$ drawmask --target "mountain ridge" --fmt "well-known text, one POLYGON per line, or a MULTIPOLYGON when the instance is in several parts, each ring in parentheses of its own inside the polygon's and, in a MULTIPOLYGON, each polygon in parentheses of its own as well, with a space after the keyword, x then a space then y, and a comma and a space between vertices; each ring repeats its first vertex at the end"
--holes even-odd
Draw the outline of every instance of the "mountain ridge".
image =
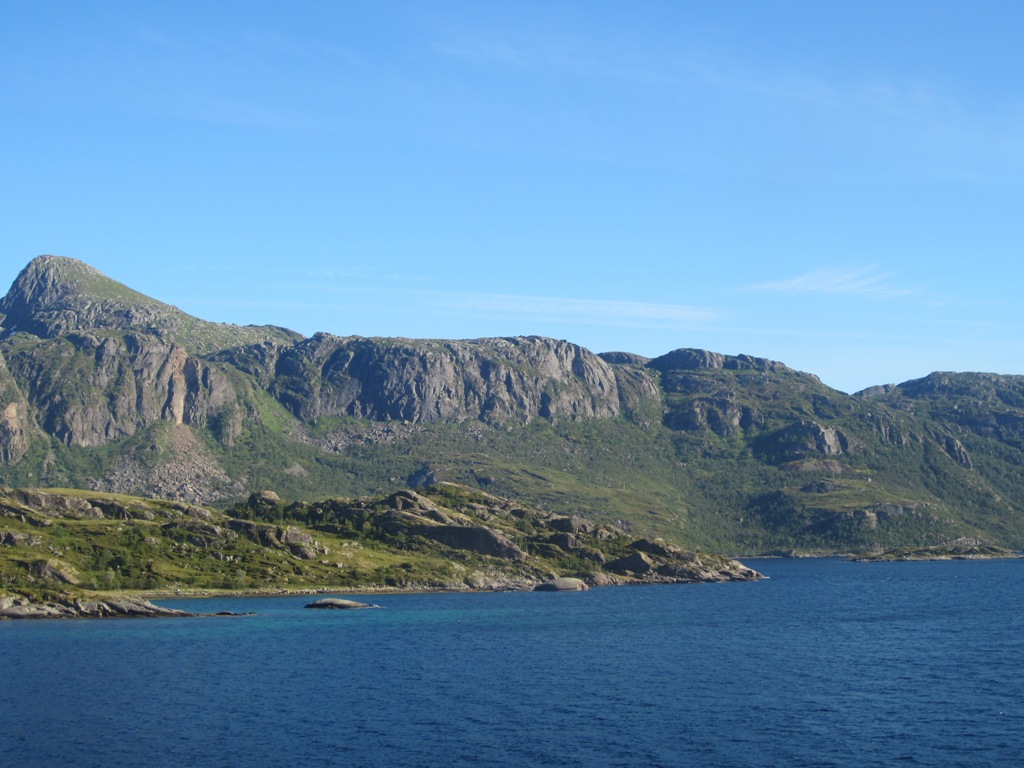
POLYGON ((283 328, 209 323, 127 288, 78 260, 47 256, 30 261, 0 303, 0 475, 7 485, 71 486, 208 503, 237 499, 255 488, 272 487, 294 499, 339 491, 349 494, 382 493, 434 479, 450 480, 529 500, 546 509, 611 520, 698 545, 745 553, 795 549, 826 552, 941 543, 966 536, 989 537, 996 543, 1024 546, 1019 498, 1024 498, 1024 377, 982 373, 937 373, 897 385, 880 385, 849 395, 824 385, 818 377, 765 358, 682 348, 651 358, 624 352, 594 353, 570 342, 532 336, 466 340, 375 338, 318 333, 308 338, 283 328))

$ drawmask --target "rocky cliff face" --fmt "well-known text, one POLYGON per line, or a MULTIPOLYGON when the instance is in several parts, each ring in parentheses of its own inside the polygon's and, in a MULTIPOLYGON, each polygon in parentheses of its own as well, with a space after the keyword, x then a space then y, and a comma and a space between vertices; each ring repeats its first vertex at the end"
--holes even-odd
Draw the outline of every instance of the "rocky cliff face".
MULTIPOLYGON (((707 429, 721 436, 761 433, 775 423, 784 423, 786 428, 810 417, 828 422, 850 408, 843 404, 844 396, 825 386, 814 375, 797 372, 778 362, 744 355, 730 356, 694 349, 680 349, 650 361, 647 367, 659 373, 666 400, 665 424, 673 429, 693 432, 707 429)), ((838 444, 833 439, 818 443, 826 456, 838 444)), ((821 429, 830 429, 827 424, 821 429)))
POLYGON ((611 418, 626 413, 659 393, 652 379, 637 369, 620 369, 577 345, 538 337, 457 341, 345 338, 320 333, 308 340, 273 328, 263 331, 204 323, 119 285, 83 263, 58 257, 39 257, 24 270, 0 305, 5 322, 0 337, 10 370, 0 369, 6 412, 0 427, 0 454, 8 464, 25 454, 30 410, 41 430, 68 446, 98 446, 126 438, 159 420, 214 430, 227 445, 242 431, 242 414, 254 415, 255 408, 232 382, 231 367, 251 378, 252 388, 266 391, 302 422, 311 423, 327 415, 414 423, 478 420, 488 424, 524 424, 535 418, 557 421, 611 418), (217 339, 228 346, 203 353, 217 339))
POLYGON ((10 465, 15 463, 23 457, 29 446, 30 434, 30 422, 28 410, 28 403, 10 372, 4 357, 0 354, 0 464, 10 465))
POLYGON ((7 349, 8 363, 12 378, 23 383, 27 404, 36 415, 38 427, 67 446, 96 446, 126 438, 159 420, 204 427, 239 399, 226 376, 216 367, 191 356, 182 347, 162 341, 155 336, 131 333, 114 336, 73 333, 54 339, 21 338, 7 349))
POLYGON ((259 486, 287 490, 295 498, 327 492, 376 493, 444 478, 473 483, 573 513, 617 515, 665 534, 682 527, 699 532, 706 546, 740 541, 748 552, 782 548, 797 540, 825 547, 897 544, 900 536, 976 535, 992 529, 1009 541, 1024 540, 1024 474, 1024 378, 981 374, 939 374, 850 396, 830 389, 813 376, 763 358, 682 348, 653 359, 625 352, 596 354, 569 342, 537 337, 448 340, 378 339, 317 334, 309 339, 275 326, 243 327, 205 322, 129 289, 76 260, 42 256, 29 264, 0 303, 0 477, 12 484, 46 483, 208 502, 235 497, 259 486), (925 516, 884 517, 874 513, 879 504, 939 511, 925 516))
POLYGON ((172 316, 184 314, 111 281, 89 265, 74 259, 51 256, 44 256, 33 260, 20 274, 9 292, 0 303, 0 314, 5 315, 2 323, 5 335, 18 331, 42 338, 50 338, 85 328, 154 328, 170 325, 172 316))
POLYGON ((321 417, 342 415, 375 421, 458 422, 474 419, 490 424, 525 423, 536 417, 556 421, 614 417, 630 407, 631 398, 656 395, 653 383, 631 381, 623 388, 614 367, 589 351, 570 343, 535 337, 465 341, 424 341, 345 338, 319 334, 287 348, 263 346, 222 353, 217 358, 234 364, 266 384, 268 391, 298 418, 309 422, 321 417))
POLYGON ((241 326, 207 322, 191 316, 174 307, 143 295, 107 277, 92 267, 79 260, 55 256, 41 256, 32 260, 18 276, 5 297, 0 300, 0 342, 20 333, 42 339, 52 339, 75 333, 92 332, 104 335, 119 331, 153 336, 184 347, 192 354, 202 354, 270 339, 287 343, 302 338, 298 333, 272 326, 241 326))

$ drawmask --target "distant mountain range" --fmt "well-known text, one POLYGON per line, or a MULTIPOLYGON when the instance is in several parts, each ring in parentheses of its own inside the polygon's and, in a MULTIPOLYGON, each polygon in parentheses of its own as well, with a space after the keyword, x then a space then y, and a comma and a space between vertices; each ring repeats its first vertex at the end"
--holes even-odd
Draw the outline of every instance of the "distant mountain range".
POLYGON ((824 386, 816 376, 761 358, 683 348, 653 359, 623 352, 597 354, 568 342, 533 336, 454 341, 342 337, 321 333, 309 338, 275 326, 238 326, 207 322, 127 288, 78 260, 44 255, 28 263, 0 303, 0 482, 9 486, 62 487, 141 495, 201 504, 228 504, 267 488, 290 500, 380 494, 446 480, 529 502, 542 510, 587 517, 692 546, 733 553, 869 551, 897 546, 927 546, 967 540, 1024 548, 1024 376, 948 372, 848 395, 824 386))

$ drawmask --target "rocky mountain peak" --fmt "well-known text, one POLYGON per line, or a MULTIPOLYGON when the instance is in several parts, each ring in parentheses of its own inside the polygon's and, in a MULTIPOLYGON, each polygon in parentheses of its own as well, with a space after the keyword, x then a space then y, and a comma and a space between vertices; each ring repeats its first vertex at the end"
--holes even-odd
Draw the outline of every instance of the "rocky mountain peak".
POLYGON ((204 321, 192 316, 173 306, 153 299, 114 280, 82 261, 67 257, 44 255, 33 259, 17 277, 8 293, 0 302, 0 340, 19 331, 45 339, 52 339, 71 333, 91 333, 99 331, 126 331, 158 337, 168 343, 179 344, 194 355, 272 340, 289 344, 301 339, 301 335, 289 330, 272 326, 242 326, 204 321))
POLYGON ((4 336, 19 331, 45 338, 53 338, 69 331, 84 331, 102 328, 137 328, 149 330, 156 327, 173 325, 185 313, 147 297, 107 277, 93 267, 76 259, 58 256, 44 255, 33 259, 17 277, 8 293, 0 302, 4 336))
POLYGON ((84 262, 72 258, 49 255, 41 255, 30 261, 14 281, 8 298, 17 297, 25 303, 30 303, 41 306, 50 305, 70 294, 85 281, 104 278, 100 272, 84 262))
POLYGON ((789 371, 788 367, 781 363, 767 359, 743 354, 736 356, 722 354, 700 349, 683 348, 675 350, 652 360, 648 363, 649 367, 662 372, 677 370, 696 370, 700 369, 713 370, 749 370, 767 372, 789 371))

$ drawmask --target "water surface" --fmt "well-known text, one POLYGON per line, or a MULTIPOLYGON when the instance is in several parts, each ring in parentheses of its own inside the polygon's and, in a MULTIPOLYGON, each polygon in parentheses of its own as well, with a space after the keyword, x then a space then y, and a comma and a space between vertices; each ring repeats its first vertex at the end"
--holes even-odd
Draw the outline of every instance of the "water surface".
POLYGON ((582 593, 522 593, 371 596, 382 611, 311 611, 306 597, 165 601, 166 605, 197 610, 257 611, 256 617, 0 622, 0 727, 5 736, 0 764, 27 766, 568 766, 1011 766, 1024 758, 1024 611, 1024 561, 853 564, 837 560, 748 561, 771 578, 759 583, 604 588, 582 593))

